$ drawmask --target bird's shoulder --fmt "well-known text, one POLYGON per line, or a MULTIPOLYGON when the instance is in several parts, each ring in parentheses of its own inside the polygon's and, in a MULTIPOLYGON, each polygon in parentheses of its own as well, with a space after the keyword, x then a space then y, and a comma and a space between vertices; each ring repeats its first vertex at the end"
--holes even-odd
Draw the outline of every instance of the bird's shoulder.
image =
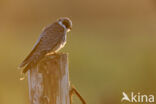
POLYGON ((62 40, 66 33, 65 32, 64 28, 61 26, 56 22, 57 23, 54 23, 46 27, 42 32, 39 37, 38 41, 37 41, 35 46, 42 47, 54 47, 52 46, 58 43, 62 40))
MULTIPOLYGON (((56 34, 57 32, 57 34, 65 32, 64 26, 63 28, 58 22, 54 22, 56 23, 51 24, 44 28, 43 32, 41 33, 47 33, 45 34, 50 33, 55 33, 56 34)), ((53 35, 54 35, 55 34, 53 34, 53 35)))

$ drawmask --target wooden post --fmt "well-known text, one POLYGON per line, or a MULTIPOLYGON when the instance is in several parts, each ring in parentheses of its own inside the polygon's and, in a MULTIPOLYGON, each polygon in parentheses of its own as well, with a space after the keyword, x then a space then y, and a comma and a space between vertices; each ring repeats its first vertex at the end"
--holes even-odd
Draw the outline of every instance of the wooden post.
POLYGON ((35 67, 31 68, 28 72, 28 80, 29 90, 30 104, 70 104, 70 87, 69 78, 68 63, 67 54, 57 54, 53 55, 49 55, 42 59, 35 67))

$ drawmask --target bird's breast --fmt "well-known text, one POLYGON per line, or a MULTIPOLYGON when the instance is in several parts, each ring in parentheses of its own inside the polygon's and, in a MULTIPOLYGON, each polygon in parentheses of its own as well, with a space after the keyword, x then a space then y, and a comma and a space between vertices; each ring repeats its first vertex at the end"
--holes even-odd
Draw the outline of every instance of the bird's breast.
POLYGON ((57 52, 65 46, 66 42, 62 42, 62 43, 56 46, 55 52, 57 52))

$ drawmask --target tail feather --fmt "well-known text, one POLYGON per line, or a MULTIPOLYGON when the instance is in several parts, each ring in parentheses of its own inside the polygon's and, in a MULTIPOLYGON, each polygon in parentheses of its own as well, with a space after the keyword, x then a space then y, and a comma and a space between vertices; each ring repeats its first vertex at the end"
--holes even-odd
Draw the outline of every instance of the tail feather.
POLYGON ((47 53, 46 51, 43 51, 40 54, 36 54, 36 55, 34 54, 32 55, 31 53, 20 65, 19 68, 23 68, 23 71, 21 72, 26 73, 29 69, 31 69, 31 67, 32 67, 35 65, 44 57, 44 55, 47 53), (24 67, 24 68, 23 67, 24 67))
POLYGON ((19 65, 19 69, 24 67, 24 65, 25 67, 27 63, 28 62, 24 61, 19 65))
POLYGON ((37 65, 37 64, 41 59, 43 57, 40 56, 36 57, 38 56, 34 57, 34 59, 28 63, 24 69, 23 69, 22 73, 25 73, 30 69, 36 65, 37 65))
POLYGON ((24 73, 24 74, 31 68, 31 64, 29 64, 23 69, 22 73, 24 73))
POLYGON ((30 63, 33 58, 33 55, 31 54, 29 54, 26 58, 19 66, 19 68, 22 68, 28 64, 29 64, 29 61, 30 63))

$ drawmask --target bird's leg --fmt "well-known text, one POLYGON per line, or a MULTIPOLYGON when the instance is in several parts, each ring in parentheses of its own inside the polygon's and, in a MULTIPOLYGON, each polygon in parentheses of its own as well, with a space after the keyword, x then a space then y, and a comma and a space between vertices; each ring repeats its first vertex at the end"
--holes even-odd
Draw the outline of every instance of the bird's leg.
POLYGON ((82 104, 86 104, 85 100, 83 98, 80 94, 76 89, 76 88, 72 86, 69 94, 70 94, 70 104, 72 104, 72 97, 74 93, 75 93, 82 103, 82 104))

